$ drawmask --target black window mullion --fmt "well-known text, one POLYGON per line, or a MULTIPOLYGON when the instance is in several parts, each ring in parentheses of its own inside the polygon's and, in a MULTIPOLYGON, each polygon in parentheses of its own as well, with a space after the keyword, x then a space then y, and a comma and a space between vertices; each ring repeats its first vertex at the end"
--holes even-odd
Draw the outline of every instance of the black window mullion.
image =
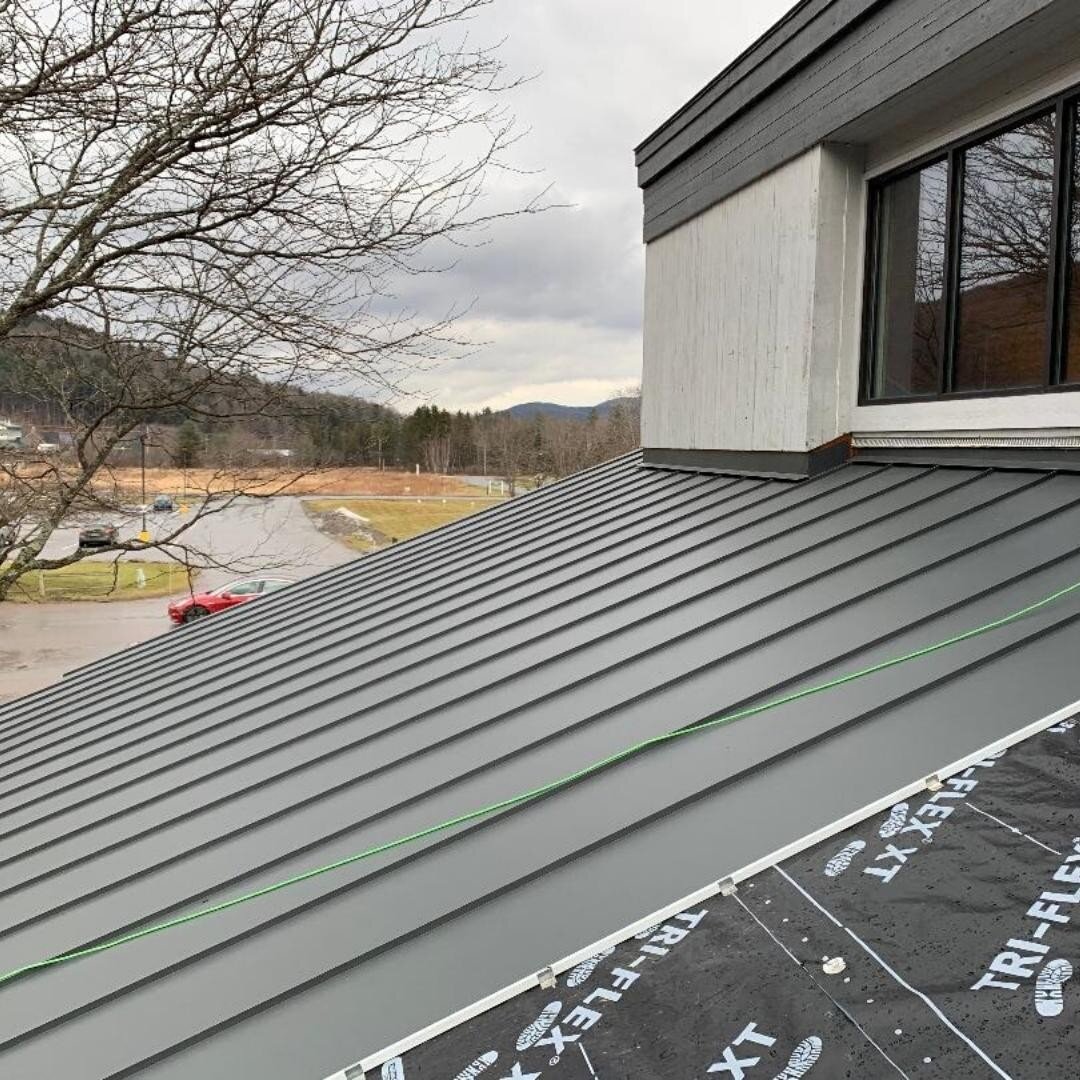
POLYGON ((1049 299, 1047 317, 1047 359, 1045 381, 1046 385, 1057 385, 1064 381, 1068 315, 1068 297, 1071 255, 1070 246, 1071 207, 1073 194, 1073 147, 1075 139, 1075 125, 1074 108, 1064 99, 1059 99, 1056 110, 1054 193, 1053 197, 1050 251, 1049 299))
POLYGON ((960 273, 961 262, 960 255, 962 235, 964 168, 964 153, 957 148, 949 152, 949 186, 946 215, 947 240, 944 294, 945 317, 943 323, 941 386, 940 393, 945 394, 953 391, 959 315, 960 273))
POLYGON ((863 330, 861 346, 861 398, 868 401, 874 397, 878 294, 880 286, 879 261, 881 204, 881 188, 877 185, 871 185, 868 196, 868 229, 866 239, 865 283, 863 297, 863 330))

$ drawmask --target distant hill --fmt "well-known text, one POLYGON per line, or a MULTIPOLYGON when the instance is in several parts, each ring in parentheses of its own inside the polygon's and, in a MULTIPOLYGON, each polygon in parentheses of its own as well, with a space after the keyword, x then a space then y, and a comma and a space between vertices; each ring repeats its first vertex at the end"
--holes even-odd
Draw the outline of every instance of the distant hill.
POLYGON ((598 416, 606 416, 618 405, 631 405, 635 399, 627 398, 613 398, 593 406, 570 406, 547 402, 529 402, 516 405, 504 410, 505 414, 519 418, 530 419, 538 415, 559 419, 571 419, 586 420, 594 409, 598 416))

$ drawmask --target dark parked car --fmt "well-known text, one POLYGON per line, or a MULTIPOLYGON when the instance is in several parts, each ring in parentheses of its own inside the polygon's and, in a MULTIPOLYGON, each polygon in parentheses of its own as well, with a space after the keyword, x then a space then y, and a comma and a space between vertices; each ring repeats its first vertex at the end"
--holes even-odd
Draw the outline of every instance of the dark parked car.
POLYGON ((168 616, 175 624, 187 623, 247 602, 280 589, 292 583, 289 579, 279 578, 258 578, 234 582, 207 593, 199 593, 171 602, 168 606, 168 616))
POLYGON ((18 529, 13 525, 0 525, 0 551, 4 551, 14 546, 18 537, 18 529))
POLYGON ((166 512, 172 512, 175 508, 175 503, 171 496, 165 494, 161 494, 155 497, 152 506, 153 511, 166 512))
POLYGON ((80 548, 103 547, 111 545, 117 542, 119 538, 119 531, 116 526, 109 524, 94 524, 80 530, 78 539, 80 548))

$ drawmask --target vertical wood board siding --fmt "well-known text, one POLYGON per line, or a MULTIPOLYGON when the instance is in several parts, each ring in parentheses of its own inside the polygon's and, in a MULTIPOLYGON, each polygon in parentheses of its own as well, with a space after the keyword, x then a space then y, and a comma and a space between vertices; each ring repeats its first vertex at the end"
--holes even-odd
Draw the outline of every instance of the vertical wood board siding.
POLYGON ((821 152, 815 149, 650 245, 647 252, 643 408, 643 441, 645 446, 688 449, 807 450, 806 415, 813 323, 817 200, 821 152))

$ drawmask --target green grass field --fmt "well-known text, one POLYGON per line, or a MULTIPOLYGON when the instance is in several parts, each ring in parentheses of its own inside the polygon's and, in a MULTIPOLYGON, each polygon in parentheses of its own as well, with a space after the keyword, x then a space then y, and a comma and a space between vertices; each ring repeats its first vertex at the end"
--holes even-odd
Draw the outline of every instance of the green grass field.
POLYGON ((475 499, 450 499, 432 498, 411 500, 320 499, 304 502, 309 513, 322 516, 343 507, 365 519, 370 528, 386 540, 374 543, 362 535, 342 535, 342 539, 358 551, 370 551, 394 540, 405 540, 443 525, 451 523, 506 500, 479 497, 475 499))
POLYGON ((33 572, 22 578, 8 594, 8 600, 27 603, 82 600, 103 602, 161 597, 182 593, 189 590, 187 572, 174 564, 127 561, 111 562, 86 560, 56 570, 33 572), (140 569, 144 585, 140 587, 140 569))

